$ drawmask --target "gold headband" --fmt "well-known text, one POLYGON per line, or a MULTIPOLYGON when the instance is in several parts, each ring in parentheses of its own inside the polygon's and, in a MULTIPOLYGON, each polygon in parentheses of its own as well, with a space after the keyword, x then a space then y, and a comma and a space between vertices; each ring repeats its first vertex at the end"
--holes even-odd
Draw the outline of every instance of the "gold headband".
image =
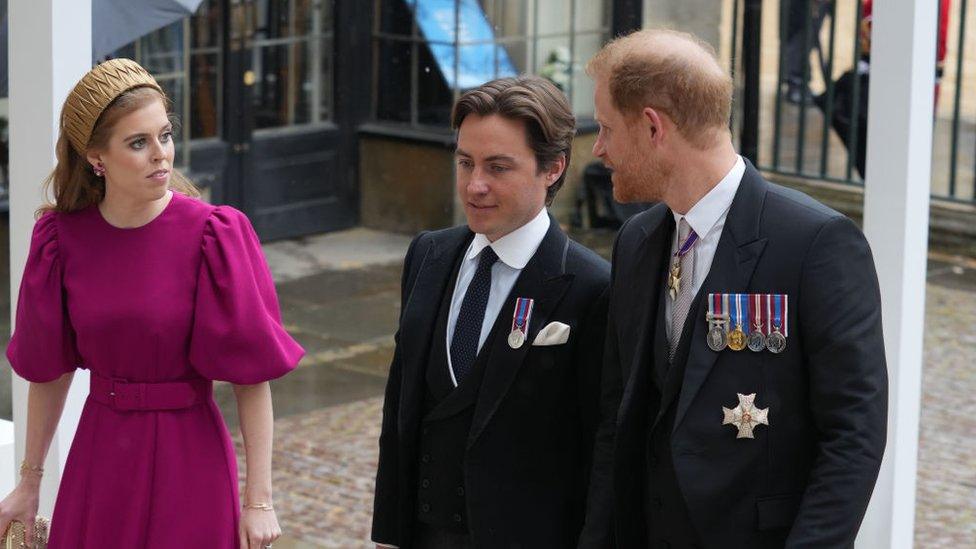
POLYGON ((95 67, 82 78, 68 96, 63 107, 61 125, 62 131, 66 133, 74 149, 80 154, 84 155, 94 127, 97 120, 106 107, 119 96, 129 90, 139 87, 152 87, 165 96, 163 91, 155 80, 144 68, 134 61, 121 58, 107 61, 95 67))

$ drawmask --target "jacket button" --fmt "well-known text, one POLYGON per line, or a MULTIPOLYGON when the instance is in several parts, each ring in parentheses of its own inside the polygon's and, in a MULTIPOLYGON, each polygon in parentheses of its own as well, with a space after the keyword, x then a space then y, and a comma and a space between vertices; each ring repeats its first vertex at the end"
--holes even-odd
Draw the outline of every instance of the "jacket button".
POLYGON ((464 496, 465 492, 464 487, 462 486, 458 486, 456 490, 457 495, 460 496, 464 496))
POLYGON ((461 515, 456 513, 456 514, 453 515, 453 520, 456 522, 461 522, 462 518, 461 515))
POLYGON ((430 505, 427 503, 423 503, 421 506, 421 511, 425 513, 430 512, 430 505))
POLYGON ((421 487, 425 489, 429 488, 430 484, 430 483, 429 479, 423 479, 421 482, 421 487))
POLYGON ((422 454, 421 461, 424 463, 429 463, 431 459, 430 455, 428 454, 424 454, 423 456, 422 454))

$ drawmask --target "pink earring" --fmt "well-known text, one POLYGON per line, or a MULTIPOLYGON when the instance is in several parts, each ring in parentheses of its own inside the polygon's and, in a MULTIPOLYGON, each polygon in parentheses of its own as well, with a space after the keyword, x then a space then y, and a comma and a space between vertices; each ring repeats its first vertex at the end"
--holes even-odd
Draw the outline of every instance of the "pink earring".
POLYGON ((102 177, 106 174, 104 166, 100 163, 99 163, 93 167, 93 170, 94 174, 98 177, 102 177))

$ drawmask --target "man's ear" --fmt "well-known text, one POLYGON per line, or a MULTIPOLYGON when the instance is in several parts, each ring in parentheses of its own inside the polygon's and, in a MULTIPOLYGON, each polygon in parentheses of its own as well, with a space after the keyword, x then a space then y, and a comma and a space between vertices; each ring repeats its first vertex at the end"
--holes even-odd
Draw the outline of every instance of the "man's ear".
POLYGON ((668 130, 665 121, 666 116, 663 112, 651 107, 646 107, 642 110, 639 123, 645 125, 646 129, 646 135, 652 145, 660 145, 663 139, 667 136, 668 130))
POLYGON ((560 177, 565 171, 567 167, 566 154, 560 154, 556 159, 549 163, 548 169, 546 170, 547 174, 547 187, 551 187, 560 177))

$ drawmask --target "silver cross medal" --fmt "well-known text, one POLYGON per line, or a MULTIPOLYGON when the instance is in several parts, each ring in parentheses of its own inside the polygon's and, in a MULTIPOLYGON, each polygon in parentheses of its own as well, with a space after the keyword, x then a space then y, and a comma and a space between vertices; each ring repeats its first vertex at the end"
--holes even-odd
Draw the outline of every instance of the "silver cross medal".
POLYGON ((668 281, 668 289, 671 300, 675 300, 680 290, 681 280, 681 274, 680 259, 672 265, 669 270, 668 281))
POLYGON ((756 393, 745 395, 737 393, 739 404, 735 408, 731 409, 723 407, 724 418, 723 425, 733 425, 737 427, 738 431, 737 438, 754 438, 753 433, 753 429, 758 425, 769 425, 768 420, 768 408, 759 409, 754 404, 756 393))

